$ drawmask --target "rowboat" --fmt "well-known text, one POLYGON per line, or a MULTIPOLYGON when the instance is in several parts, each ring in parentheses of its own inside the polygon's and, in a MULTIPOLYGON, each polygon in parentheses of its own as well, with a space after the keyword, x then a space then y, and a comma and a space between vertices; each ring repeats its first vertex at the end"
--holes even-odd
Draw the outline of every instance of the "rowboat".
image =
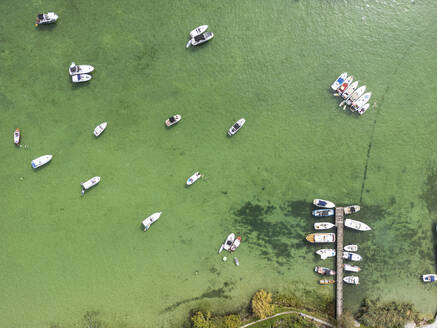
POLYGON ((314 229, 317 230, 325 230, 333 228, 335 225, 331 223, 327 222, 316 222, 318 223, 314 223, 314 229))
POLYGON ((348 252, 343 252, 343 259, 344 259, 352 261, 361 261, 362 259, 362 258, 359 254, 348 252))
POLYGON ((306 236, 306 240, 312 243, 331 243, 335 242, 335 233, 313 233, 306 236))
POLYGON ((149 230, 150 226, 160 218, 162 212, 156 212, 148 217, 142 221, 142 225, 144 226, 144 231, 145 231, 149 230))
POLYGON ((359 211, 360 210, 360 206, 356 205, 354 205, 350 206, 344 207, 344 214, 346 215, 353 214, 359 211))
POLYGON ((344 270, 347 271, 354 272, 358 272, 362 269, 360 267, 348 264, 344 264, 344 270))
POLYGON ((21 129, 17 128, 16 129, 14 132, 14 144, 18 146, 20 142, 20 138, 21 134, 20 135, 20 130, 21 129))
POLYGON ((328 258, 328 257, 332 257, 336 255, 336 253, 335 249, 321 249, 316 251, 316 254, 321 256, 321 259, 324 260, 328 258))
POLYGON ((334 214, 334 209, 317 209, 319 210, 314 210, 312 211, 312 215, 318 217, 322 217, 333 216, 334 214))
POLYGON ((358 245, 352 244, 350 245, 348 245, 344 246, 344 251, 352 252, 356 252, 358 249, 358 245))
POLYGON ((335 280, 322 279, 323 280, 321 280, 318 282, 322 285, 333 284, 335 283, 335 280))
POLYGON ((326 200, 318 199, 314 199, 313 202, 314 205, 318 207, 325 208, 335 208, 335 204, 332 202, 326 200))
POLYGON ((317 266, 316 265, 315 269, 314 269, 316 273, 323 275, 335 275, 336 273, 335 271, 325 267, 317 266))
POLYGON ((367 225, 366 224, 359 221, 348 219, 347 218, 344 222, 344 225, 349 228, 361 231, 368 231, 372 229, 367 225))
POLYGON ((334 91, 338 89, 343 82, 347 77, 347 72, 343 72, 333 83, 332 82, 331 89, 334 90, 334 91))
POLYGON ((343 278, 343 280, 345 283, 357 285, 359 284, 359 277, 357 276, 347 276, 343 278))
POLYGON ((433 282, 437 281, 437 274, 424 274, 426 275, 422 275, 422 278, 423 282, 433 282))

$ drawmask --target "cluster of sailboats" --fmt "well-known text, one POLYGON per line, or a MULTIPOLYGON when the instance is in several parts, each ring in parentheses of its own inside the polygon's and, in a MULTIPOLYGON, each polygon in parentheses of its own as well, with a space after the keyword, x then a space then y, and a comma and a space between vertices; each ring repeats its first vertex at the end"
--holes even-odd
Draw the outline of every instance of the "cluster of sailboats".
POLYGON ((339 107, 343 107, 344 110, 348 105, 352 112, 356 112, 360 115, 364 114, 368 109, 370 105, 369 101, 372 95, 372 92, 366 92, 366 85, 358 87, 359 81, 353 81, 354 78, 351 74, 349 77, 347 72, 343 72, 332 84, 331 89, 335 91, 334 95, 342 98, 343 100, 339 105, 339 107))

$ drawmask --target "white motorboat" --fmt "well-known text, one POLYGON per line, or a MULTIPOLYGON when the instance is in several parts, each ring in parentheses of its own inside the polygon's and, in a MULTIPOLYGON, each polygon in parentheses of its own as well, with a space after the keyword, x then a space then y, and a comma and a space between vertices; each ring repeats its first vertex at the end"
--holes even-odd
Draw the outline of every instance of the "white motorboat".
POLYGON ((356 205, 354 205, 350 206, 344 207, 344 214, 346 215, 353 214, 359 211, 360 211, 360 206, 356 205))
POLYGON ((316 253, 318 255, 320 255, 321 259, 324 260, 328 258, 329 257, 333 257, 337 254, 336 253, 335 249, 319 249, 321 250, 317 250, 316 253))
POLYGON ((334 90, 334 91, 338 89, 347 77, 347 72, 343 72, 333 83, 332 82, 331 89, 334 90))
POLYGON ((318 207, 325 208, 335 208, 335 204, 332 202, 326 200, 318 199, 314 199, 313 202, 314 205, 318 207))
POLYGON ((336 225, 328 222, 317 222, 315 223, 314 224, 314 229, 317 230, 325 230, 333 228, 336 225))
POLYGON ((234 257, 234 262, 236 266, 237 266, 241 265, 239 263, 239 261, 237 257, 234 257))
POLYGON ((190 41, 192 42, 187 43, 187 48, 191 45, 196 46, 204 43, 210 40, 214 37, 214 34, 211 32, 207 32, 194 36, 190 41))
POLYGON ((49 24, 54 23, 58 20, 59 16, 53 12, 48 12, 47 14, 41 13, 43 14, 38 14, 35 24, 35 26, 41 25, 44 24, 49 24))
POLYGON ((231 136, 232 136, 238 132, 245 123, 245 119, 243 118, 242 118, 236 122, 228 131, 228 135, 231 136))
POLYGON ((351 103, 359 99, 364 93, 366 89, 366 86, 361 86, 352 93, 348 99, 346 99, 346 103, 347 105, 351 105, 351 103))
POLYGON ((237 251, 236 250, 239 246, 241 242, 241 236, 238 236, 234 241, 230 249, 231 252, 237 251))
POLYGON ((344 264, 344 269, 345 271, 354 272, 358 272, 362 269, 360 267, 348 264, 344 264))
POLYGON ((361 261, 362 259, 362 258, 359 254, 348 252, 343 252, 343 259, 344 259, 352 261, 361 261))
POLYGON ((100 124, 94 129, 94 132, 93 132, 96 137, 97 137, 105 130, 107 126, 107 122, 104 122, 100 124))
POLYGON ((347 276, 343 278, 343 280, 344 282, 349 284, 358 285, 359 283, 359 277, 357 276, 347 276))
POLYGON ((353 76, 351 75, 343 82, 337 90, 338 95, 342 95, 342 94, 349 86, 351 84, 353 80, 353 76))
POLYGON ((336 274, 335 270, 330 269, 326 267, 316 266, 314 270, 317 273, 323 275, 334 275, 336 274))
POLYGON ((195 172, 187 181, 186 183, 187 185, 191 185, 200 178, 203 176, 198 172, 195 172))
POLYGON ((331 243, 335 242, 335 233, 313 233, 306 236, 306 240, 312 243, 331 243))
POLYGON ((348 245, 344 246, 344 251, 353 252, 359 251, 358 250, 358 245, 352 244, 350 245, 348 245))
POLYGON ((358 85, 358 83, 360 82, 356 81, 352 83, 351 83, 348 87, 341 95, 343 99, 346 99, 357 89, 358 85))
POLYGON ((75 83, 80 83, 90 81, 92 78, 92 76, 88 74, 80 74, 76 75, 73 75, 72 78, 72 82, 75 83))
POLYGON ((146 231, 150 229, 151 224, 152 224, 157 221, 160 217, 162 212, 157 212, 155 213, 154 213, 142 221, 142 224, 144 228, 144 231, 146 231))
POLYGON ((166 126, 169 127, 179 122, 181 119, 182 118, 181 115, 177 114, 176 115, 169 117, 165 122, 166 126))
POLYGON ((97 176, 94 177, 80 184, 82 187, 82 195, 84 194, 85 190, 87 190, 91 188, 99 183, 101 179, 101 177, 97 176))
POLYGON ((351 109, 352 111, 356 111, 365 104, 369 101, 372 95, 372 93, 370 92, 368 92, 363 95, 356 101, 351 103, 351 109))
POLYGON ((208 29, 208 25, 201 25, 190 32, 190 37, 193 38, 198 35, 202 34, 203 33, 208 29))
POLYGON ((367 103, 362 106, 363 107, 358 108, 357 112, 361 115, 362 115, 366 112, 370 105, 371 104, 367 103))
POLYGON ((14 144, 18 146, 20 142, 21 132, 20 134, 20 130, 21 129, 17 128, 16 129, 14 132, 14 144))
POLYGON ((85 74, 90 73, 94 71, 94 67, 90 65, 76 65, 73 61, 69 68, 69 72, 70 76, 81 74, 85 74))
POLYGON ((318 217, 322 217, 333 216, 335 214, 334 209, 317 209, 312 211, 312 215, 318 217))
POLYGON ((218 253, 220 253, 224 250, 229 251, 235 240, 235 235, 236 234, 232 233, 230 234, 229 234, 225 241, 225 243, 221 245, 221 246, 218 253))
POLYGON ((359 221, 348 219, 347 218, 344 222, 344 225, 349 228, 361 231, 368 231, 372 229, 367 225, 359 221))
POLYGON ((36 169, 46 164, 51 161, 51 160, 53 156, 51 155, 44 155, 32 160, 31 164, 32 168, 36 169))
POLYGON ((436 282, 437 280, 437 274, 424 274, 426 275, 422 275, 422 278, 423 282, 436 282))

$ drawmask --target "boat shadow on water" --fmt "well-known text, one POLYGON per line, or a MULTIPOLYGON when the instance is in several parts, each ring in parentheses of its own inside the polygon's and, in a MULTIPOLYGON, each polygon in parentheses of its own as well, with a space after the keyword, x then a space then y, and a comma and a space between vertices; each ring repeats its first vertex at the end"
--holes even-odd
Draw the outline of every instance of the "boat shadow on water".
POLYGON ((39 25, 36 27, 34 28, 38 31, 49 32, 51 32, 57 27, 57 23, 52 23, 54 24, 43 24, 39 25))

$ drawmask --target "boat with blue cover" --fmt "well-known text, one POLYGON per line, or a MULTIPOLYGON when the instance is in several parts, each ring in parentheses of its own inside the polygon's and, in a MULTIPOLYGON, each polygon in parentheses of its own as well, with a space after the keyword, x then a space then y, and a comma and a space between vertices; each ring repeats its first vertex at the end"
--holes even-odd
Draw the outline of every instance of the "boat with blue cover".
POLYGON ((437 274, 427 274, 422 276, 422 280, 425 282, 436 282, 437 280, 437 274))
POLYGON ((314 205, 318 207, 325 208, 335 208, 335 204, 332 202, 326 200, 318 199, 314 199, 313 202, 314 205))
POLYGON ((333 83, 332 82, 331 89, 335 91, 336 90, 340 87, 347 77, 347 72, 343 72, 333 83))
POLYGON ((333 216, 334 214, 334 209, 317 209, 319 210, 314 210, 312 211, 312 215, 318 217, 324 217, 333 216))

